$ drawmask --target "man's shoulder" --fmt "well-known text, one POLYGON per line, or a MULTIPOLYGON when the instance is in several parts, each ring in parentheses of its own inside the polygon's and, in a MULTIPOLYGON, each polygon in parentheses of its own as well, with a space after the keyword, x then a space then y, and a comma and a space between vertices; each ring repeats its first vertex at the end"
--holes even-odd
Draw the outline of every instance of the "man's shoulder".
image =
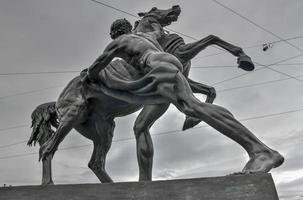
POLYGON ((132 38, 137 38, 137 37, 134 33, 130 33, 128 34, 124 34, 120 36, 115 40, 119 41, 128 40, 132 38))

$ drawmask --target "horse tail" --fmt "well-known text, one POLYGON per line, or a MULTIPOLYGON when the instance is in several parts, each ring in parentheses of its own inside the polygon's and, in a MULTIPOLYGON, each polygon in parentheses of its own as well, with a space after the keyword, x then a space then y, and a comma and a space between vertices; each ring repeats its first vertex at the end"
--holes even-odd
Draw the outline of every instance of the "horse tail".
POLYGON ((58 117, 56 113, 56 102, 50 102, 39 105, 36 108, 32 113, 31 115, 32 123, 31 125, 32 131, 30 138, 28 141, 27 145, 31 146, 32 144, 35 145, 37 141, 38 142, 40 146, 48 140, 55 132, 52 128, 52 126, 56 128, 58 127, 58 117))

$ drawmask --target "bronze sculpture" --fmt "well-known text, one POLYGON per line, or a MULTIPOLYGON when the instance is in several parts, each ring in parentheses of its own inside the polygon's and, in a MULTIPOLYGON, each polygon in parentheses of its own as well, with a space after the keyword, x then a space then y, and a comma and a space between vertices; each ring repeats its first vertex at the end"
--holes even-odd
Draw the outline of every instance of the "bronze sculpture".
MULTIPOLYGON (((106 52, 107 56, 104 54, 88 69, 89 79, 98 81, 95 83, 87 83, 86 72, 83 73, 82 82, 80 76, 73 79, 61 94, 57 102, 57 110, 60 120, 60 124, 56 133, 41 149, 41 157, 43 158, 54 153, 59 144, 73 127, 86 137, 94 141, 94 151, 89 166, 103 183, 112 181, 105 170, 105 160, 107 152, 110 148, 113 131, 115 125, 113 119, 117 116, 122 116, 136 111, 144 106, 136 121, 134 129, 137 142, 137 150, 140 173, 139 180, 151 180, 153 148, 149 130, 150 126, 164 113, 170 103, 175 104, 181 111, 190 116, 187 120, 193 126, 202 119, 215 128, 241 145, 249 154, 250 160, 244 168, 242 173, 267 172, 272 168, 277 167, 283 163, 283 157, 277 152, 270 149, 257 139, 253 134, 237 121, 233 117, 228 111, 221 107, 209 104, 203 104, 194 98, 186 78, 186 68, 184 64, 188 65, 191 58, 208 45, 215 44, 227 49, 239 58, 240 67, 248 71, 254 69, 249 57, 245 55, 241 48, 229 44, 212 35, 200 43, 190 44, 190 49, 175 48, 171 50, 176 57, 162 51, 162 47, 166 47, 160 39, 166 37, 161 27, 168 25, 177 19, 181 9, 177 6, 173 6, 170 10, 161 10, 154 8, 147 13, 139 13, 143 18, 138 23, 133 34, 125 32, 110 44, 106 52), (106 79, 116 73, 121 76, 120 71, 125 70, 128 74, 117 79, 110 80, 106 79), (117 60, 110 62, 113 56, 121 57, 125 60, 117 60), (144 46, 139 46, 131 43, 133 39, 144 46), (192 48, 193 52, 187 51, 192 48), (100 71, 107 65, 105 69, 100 71)), ((193 84, 190 85, 193 91, 193 84)))

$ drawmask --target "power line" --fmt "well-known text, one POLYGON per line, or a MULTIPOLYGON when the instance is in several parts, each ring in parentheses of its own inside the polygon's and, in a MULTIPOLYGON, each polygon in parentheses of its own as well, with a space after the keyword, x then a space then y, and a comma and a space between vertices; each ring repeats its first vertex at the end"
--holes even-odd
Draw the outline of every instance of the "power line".
MULTIPOLYGON (((78 71, 65 71, 60 72, 56 71, 58 72, 27 72, 21 73, 4 73, 0 74, 1 75, 13 75, 30 74, 40 74, 59 73, 71 73, 80 72, 78 71)), ((267 68, 268 68, 276 72, 297 80, 303 82, 302 80, 298 79, 294 76, 292 76, 274 69, 269 67, 270 66, 275 64, 267 65, 258 64, 260 65, 260 66, 264 66, 264 67, 260 69, 267 68)), ((138 18, 138 17, 130 13, 114 7, 104 3, 98 1, 92 0, 91 1, 101 4, 105 6, 116 10, 127 14, 132 16, 138 18)), ((26 94, 43 90, 47 89, 51 89, 49 88, 43 88, 45 89, 41 89, 23 93, 12 95, 0 97, 0 99, 3 98, 19 95, 26 94)), ((234 77, 231 79, 221 81, 214 84, 212 85, 218 85, 216 84, 222 83, 226 81, 231 80, 247 74, 242 74, 242 75, 235 77, 234 77)), ((193 39, 197 40, 197 39, 179 32, 176 32, 190 38, 193 39)), ((295 39, 303 37, 301 36, 297 36, 299 37, 295 37, 288 39, 295 39)), ((286 39, 279 38, 282 40, 276 42, 284 41, 284 42, 288 40, 286 39)), ((244 17, 246 20, 249 19, 244 17)), ((218 2, 214 0, 214 1, 218 3, 218 2)), ((240 16, 239 13, 238 15, 240 16)), ((282 79, 285 80, 287 79, 282 79)), ((55 87, 50 87, 53 88, 55 87)), ((256 23, 255 25, 257 25, 256 23)), ((175 32, 177 31, 173 31, 175 32)), ((240 88, 239 86, 238 88, 240 88)), ((243 88, 242 86, 241 88, 243 88)), ((232 89, 234 89, 233 87, 232 89)), ((0 130, 1 132, 1 128, 0 130)))
MULTIPOLYGON (((225 92, 235 90, 251 87, 263 85, 270 84, 272 83, 284 81, 292 79, 293 78, 288 77, 286 78, 278 79, 276 80, 266 81, 258 83, 245 85, 236 87, 227 88, 216 91, 218 92, 225 92)), ((22 125, 10 127, 0 129, 0 133, 2 131, 4 131, 12 129, 27 127, 31 126, 29 124, 27 125, 22 125)), ((303 75, 297 75, 299 76, 294 76, 297 78, 303 77, 303 75)), ((1 149, 1 145, 0 147, 1 149)))
MULTIPOLYGON (((245 121, 249 121, 253 120, 266 118, 278 116, 286 114, 294 113, 303 111, 303 108, 297 108, 299 109, 292 110, 276 113, 269 114, 256 116, 254 117, 244 118, 238 121, 244 122, 245 121)), ((152 136, 168 135, 173 134, 179 134, 182 132, 187 134, 194 133, 192 132, 184 132, 181 130, 171 130, 173 131, 159 132, 161 133, 152 134, 152 136)), ((0 159, 7 159, 11 158, 20 157, 31 155, 35 155, 39 153, 37 152, 33 153, 29 153, 12 155, 8 156, 0 157, 0 159)), ((81 148, 89 146, 91 146, 91 144, 87 144, 85 145, 73 146, 62 148, 57 151, 60 151, 70 149, 81 148)), ((118 142, 134 140, 134 138, 124 138, 126 139, 121 139, 115 140, 112 142, 118 142)), ((210 127, 206 125, 201 125, 203 126, 200 126, 192 128, 193 129, 203 128, 210 127)))
MULTIPOLYGON (((115 10, 129 15, 134 17, 138 18, 137 16, 133 14, 120 9, 114 7, 99 1, 93 0, 89 0, 91 1, 102 5, 110 8, 115 10)), ((48 88, 36 90, 30 91, 29 92, 19 93, 11 95, 4 96, 0 97, 0 99, 16 96, 32 93, 38 92, 47 89, 49 89, 59 87, 57 86, 49 88, 48 88)), ((247 74, 243 74, 243 75, 238 76, 231 79, 221 81, 223 82, 234 79, 238 77, 240 77, 245 75, 247 74)), ((303 36, 296 36, 298 37, 288 38, 290 39, 299 38, 303 37, 303 36)), ((188 37, 197 40, 197 39, 187 35, 184 36, 188 37)), ((46 72, 31 72, 34 73, 48 73, 46 72)), ((180 34, 183 34, 179 32, 177 32, 180 34)), ((214 84, 220 84, 218 83, 220 82, 216 83, 214 84)), ((279 41, 275 41, 278 42, 280 42, 279 41)), ((281 41, 283 40, 279 40, 281 41)), ((73 72, 75 72, 74 70, 73 72)), ((52 73, 51 71, 50 73, 52 73)))
MULTIPOLYGON (((0 96, 0 99, 3 99, 17 96, 22 95, 24 95, 39 92, 44 91, 49 89, 53 89, 63 87, 63 85, 59 85, 61 86, 55 86, 33 90, 25 92, 13 94, 12 95, 0 96)), ((224 82, 225 82, 236 79, 237 78, 253 73, 254 72, 247 72, 243 74, 242 74, 217 82, 213 84, 212 85, 212 86, 220 84, 224 82)), ((277 62, 267 65, 261 65, 264 66, 271 66, 280 64, 280 63, 288 61, 299 57, 303 55, 303 54, 299 54, 299 55, 287 58, 288 59, 281 60, 277 62)), ((266 67, 262 67, 255 70, 253 71, 256 71, 266 69, 266 67)), ((192 67, 195 68, 200 68, 198 67, 192 67)), ((0 130, 1 132, 1 128, 0 130)))
MULTIPOLYGON (((299 79, 294 76, 288 74, 275 69, 269 66, 263 65, 264 67, 269 69, 273 71, 288 77, 303 83, 303 80, 299 79)), ((263 66, 260 64, 259 64, 259 65, 263 66)))
MULTIPOLYGON (((286 41, 292 40, 299 39, 303 38, 303 36, 294 36, 296 37, 287 38, 282 40, 278 40, 270 42, 266 42, 269 43, 274 44, 286 41)), ((203 56, 201 56, 193 58, 193 60, 197 59, 201 59, 203 58, 215 56, 225 54, 229 52, 227 51, 222 52, 214 53, 203 56)), ((250 46, 246 47, 241 48, 244 49, 245 49, 245 50, 258 47, 260 47, 264 44, 258 44, 250 46)))
MULTIPOLYGON (((272 32, 259 25, 247 18, 248 17, 243 16, 232 9, 221 3, 215 0, 211 0, 213 1, 219 5, 229 10, 235 14, 246 20, 265 31, 271 34, 280 39, 279 41, 275 41, 272 43, 283 42, 281 41, 286 42, 289 40, 295 39, 302 38, 303 36, 298 36, 286 39, 284 39, 280 37, 272 32)), ((139 17, 131 13, 107 4, 99 1, 93 0, 89 0, 91 1, 107 7, 126 14, 136 18, 140 18, 139 17)), ((57 73, 70 73, 79 72, 77 71, 68 71, 66 72, 39 72, 19 73, 6 73, 0 74, 1 75, 7 75, 26 74, 38 74, 57 73)), ((228 79, 215 83, 215 85, 216 85, 222 82, 222 83, 226 81, 231 80, 245 75, 247 74, 242 74, 242 75, 235 77, 231 78, 233 79, 228 79)), ((197 40, 197 39, 191 36, 183 34, 183 33, 172 30, 170 31, 172 31, 192 39, 197 40)), ((250 48, 255 47, 256 45, 252 46, 247 48, 250 48)), ((274 71, 279 73, 278 70, 273 70, 274 71)), ((6 98, 7 96, 3 97, 0 97, 0 99, 2 98, 6 98)), ((293 46, 291 43, 287 43, 289 44, 293 46)), ((283 74, 287 76, 286 74, 282 72, 283 74)), ((299 50, 303 52, 303 50, 299 50)), ((270 69, 272 70, 272 68, 268 68, 270 69)), ((221 48, 218 49, 222 50, 221 48)))
MULTIPOLYGON (((283 41, 300 51, 303 52, 303 50, 302 50, 276 34, 272 32, 257 24, 251 20, 244 16, 238 13, 232 9, 221 3, 215 0, 211 0, 214 2, 237 15, 242 18, 254 25, 267 32, 271 34, 282 41, 283 41)), ((105 3, 98 1, 94 0, 90 0, 96 3, 98 3, 104 6, 108 7, 117 11, 119 11, 134 17, 138 18, 138 17, 130 13, 125 11, 109 5, 105 3)), ((228 79, 212 84, 215 85, 225 82, 229 80, 232 80, 243 76, 247 74, 242 74, 242 75, 235 77, 231 78, 233 79, 228 79)), ((183 34, 179 32, 178 33, 195 40, 197 40, 196 38, 186 35, 183 34)), ((280 72, 277 70, 272 70, 273 69, 268 66, 264 66, 267 68, 278 73, 280 72)), ((280 74, 283 74, 287 76, 286 73, 281 72, 280 74)), ((297 80, 303 82, 302 80, 296 79, 297 80)), ((170 30, 175 32, 174 30, 170 29, 170 30)), ((219 48, 220 50, 222 49, 220 48, 219 48)))
MULTIPOLYGON (((133 17, 137 19, 141 17, 138 17, 138 16, 126 11, 115 7, 100 1, 94 0, 89 0, 95 3, 99 4, 112 9, 123 13, 133 17)), ((196 38, 188 35, 172 29, 166 27, 164 28, 168 30, 176 33, 191 39, 194 40, 199 40, 196 38)), ((221 50, 222 50, 221 48, 214 46, 211 47, 221 50)))
POLYGON ((94 0, 89 0, 91 1, 99 4, 112 9, 123 13, 131 16, 135 18, 140 18, 138 16, 131 13, 115 7, 109 5, 100 1, 94 0))
POLYGON ((54 71, 38 72, 12 72, 4 73, 0 73, 0 76, 17 75, 31 75, 46 74, 60 74, 73 73, 77 73, 81 72, 79 70, 77 71, 73 70, 75 71, 54 71))
MULTIPOLYGON (((292 79, 293 78, 288 77, 288 78, 279 79, 275 80, 267 81, 259 83, 252 84, 241 86, 229 88, 218 90, 218 92, 223 92, 235 90, 240 89, 251 87, 263 85, 272 83, 279 82, 292 79)), ((296 78, 303 77, 303 75, 299 75, 301 76, 296 76, 296 78)))
MULTIPOLYGON (((280 38, 282 39, 270 42, 265 42, 267 43, 274 44, 287 41, 299 39, 303 38, 303 36, 293 36, 295 37, 285 38, 287 39, 280 38)), ((262 46, 264 44, 257 44, 255 45, 254 45, 246 47, 246 49, 248 49, 262 46)))
POLYGON ((14 129, 26 127, 30 126, 28 125, 17 125, 19 126, 15 126, 3 128, 0 129, 0 132, 3 131, 14 129))
POLYGON ((231 8, 220 2, 216 0, 211 0, 222 7, 226 9, 243 19, 247 21, 255 26, 268 33, 282 41, 283 41, 301 52, 303 52, 303 50, 300 48, 294 45, 288 41, 284 39, 278 35, 269 30, 262 26, 256 23, 248 18, 237 12, 231 8))
MULTIPOLYGON (((196 69, 211 68, 211 69, 214 68, 235 68, 238 66, 234 65, 208 65, 206 66, 194 66, 190 68, 192 69, 196 69)), ((277 66, 283 66, 287 67, 290 66, 294 66, 303 65, 303 63, 286 63, 284 64, 274 64, 277 66)), ((264 66, 262 65, 254 65, 257 66, 264 66)))
POLYGON ((23 141, 18 142, 5 145, 0 146, 0 150, 1 148, 5 148, 13 146, 20 144, 22 144, 26 142, 27 142, 27 140, 23 140, 23 141))
MULTIPOLYGON (((261 82, 259 83, 251 84, 235 87, 227 88, 216 91, 218 92, 225 92, 235 90, 251 87, 263 85, 270 84, 272 83, 284 81, 292 79, 293 78, 287 77, 289 78, 285 78, 274 80, 261 82)), ((22 125, 10 127, 0 129, 0 133, 1 131, 5 131, 13 129, 21 128, 25 127, 29 127, 30 125, 28 124, 26 125, 22 125)), ((303 75, 297 75, 299 76, 294 76, 297 78, 303 77, 303 75)), ((1 145, 0 147, 1 149, 1 145)))
MULTIPOLYGON (((267 69, 268 67, 288 61, 299 57, 303 56, 303 53, 301 54, 287 58, 276 62, 268 65, 261 65, 264 66, 257 69, 253 71, 255 72, 256 71, 267 69)), ((233 80, 247 75, 252 73, 254 72, 247 72, 227 79, 217 82, 211 85, 213 86, 224 83, 225 82, 233 80)))
MULTIPOLYGON (((31 75, 48 74, 63 74, 74 73, 78 73, 81 71, 53 71, 43 72, 37 71, 39 72, 16 72, 0 73, 0 76, 20 75, 31 75)), ((191 68, 197 68, 195 69, 202 68, 234 68, 237 66, 235 65, 209 65, 205 66, 196 66, 191 68)), ((278 66, 294 66, 303 65, 303 63, 287 63, 283 64, 275 64, 278 66)), ((259 66, 264 66, 262 65, 256 65, 259 66)))
MULTIPOLYGON (((266 32, 283 41, 294 48, 300 51, 301 52, 303 52, 303 50, 295 45, 294 45, 288 41, 284 39, 278 35, 267 29, 262 26, 261 26, 248 18, 244 16, 220 2, 216 0, 211 0, 214 2, 224 8, 228 10, 245 20, 259 28, 266 32)), ((263 65, 265 69, 266 68, 269 69, 273 71, 289 77, 291 77, 296 80, 300 82, 303 82, 303 80, 298 79, 286 73, 282 72, 281 72, 278 70, 274 69, 267 65, 268 66, 263 65)))
POLYGON ((18 96, 23 95, 34 93, 43 91, 51 89, 53 89, 58 88, 63 86, 51 86, 53 87, 49 87, 38 89, 25 92, 17 93, 9 95, 1 96, 0 95, 0 99, 4 99, 6 98, 18 96))

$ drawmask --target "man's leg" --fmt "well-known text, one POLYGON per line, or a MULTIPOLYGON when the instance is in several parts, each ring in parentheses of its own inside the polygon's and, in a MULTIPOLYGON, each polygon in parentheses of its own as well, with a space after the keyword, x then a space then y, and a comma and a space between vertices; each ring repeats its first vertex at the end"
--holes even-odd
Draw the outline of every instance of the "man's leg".
POLYGON ((139 168, 139 181, 151 181, 152 179, 153 152, 153 145, 151 136, 149 130, 153 123, 163 115, 168 108, 170 104, 161 104, 159 105, 145 105, 143 109, 138 116, 135 122, 134 128, 134 132, 136 137, 137 157, 139 168))
POLYGON ((242 171, 243 173, 266 172, 270 171, 271 169, 279 166, 283 163, 284 159, 278 152, 271 149, 259 140, 256 136, 237 120, 233 116, 227 109, 219 106, 200 102, 193 94, 186 79, 181 72, 178 72, 175 79, 175 87, 163 87, 159 86, 158 88, 162 95, 171 99, 172 103, 182 112, 187 115, 198 118, 202 120, 223 134, 241 145, 247 152, 250 158, 250 159, 242 171))

